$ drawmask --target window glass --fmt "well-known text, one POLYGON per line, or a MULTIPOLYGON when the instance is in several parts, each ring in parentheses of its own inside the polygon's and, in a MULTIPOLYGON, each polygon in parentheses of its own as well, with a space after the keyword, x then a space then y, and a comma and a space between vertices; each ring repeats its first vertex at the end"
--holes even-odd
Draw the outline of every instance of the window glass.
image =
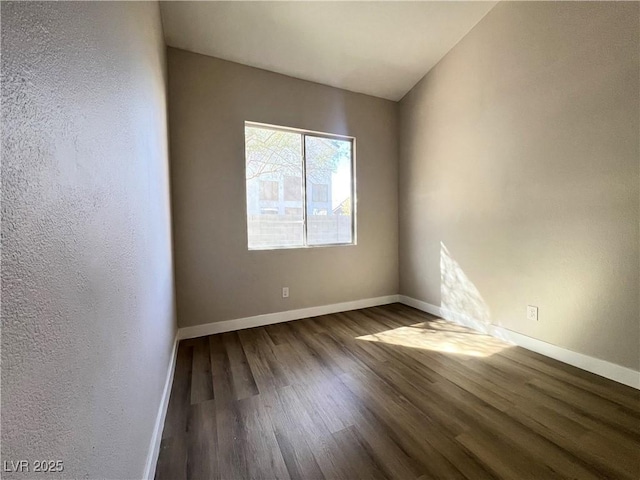
POLYGON ((352 192, 352 141, 320 137, 307 135, 305 139, 306 153, 306 169, 307 185, 312 184, 311 200, 307 206, 307 245, 314 245, 352 243, 353 239, 351 202, 352 192))
MULTIPOLYGON (((304 246, 304 232, 302 194, 300 193, 297 200, 286 200, 287 208, 298 208, 298 214, 288 214, 283 204, 285 198, 293 191, 291 182, 287 183, 289 190, 285 187, 285 178, 302 178, 302 137, 297 133, 245 126, 245 144, 248 248, 268 248, 304 246), (280 192, 282 188, 283 194, 281 199, 280 192)), ((302 192, 302 180, 298 189, 302 192)))

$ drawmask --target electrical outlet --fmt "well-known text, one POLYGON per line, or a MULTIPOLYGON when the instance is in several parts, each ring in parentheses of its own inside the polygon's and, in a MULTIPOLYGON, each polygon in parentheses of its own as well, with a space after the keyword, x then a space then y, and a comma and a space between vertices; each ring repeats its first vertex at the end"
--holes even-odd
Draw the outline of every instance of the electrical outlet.
POLYGON ((289 296, 289 287, 283 287, 282 290, 282 298, 288 298, 289 296))
POLYGON ((538 321, 538 307, 529 305, 527 307, 527 319, 533 321, 538 321))

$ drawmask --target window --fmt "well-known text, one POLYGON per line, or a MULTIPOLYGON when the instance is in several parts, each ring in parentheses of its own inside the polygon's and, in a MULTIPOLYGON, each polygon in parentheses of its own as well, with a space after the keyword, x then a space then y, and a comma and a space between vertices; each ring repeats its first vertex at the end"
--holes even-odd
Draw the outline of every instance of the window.
POLYGON ((267 249, 355 244, 354 177, 354 138, 311 132, 245 122, 245 147, 248 245, 249 249, 267 249))

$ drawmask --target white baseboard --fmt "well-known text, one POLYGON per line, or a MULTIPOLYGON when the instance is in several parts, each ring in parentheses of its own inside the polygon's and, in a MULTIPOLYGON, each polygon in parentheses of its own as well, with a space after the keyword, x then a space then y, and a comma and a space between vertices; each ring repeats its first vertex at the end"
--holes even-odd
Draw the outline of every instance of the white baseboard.
POLYGON ((560 347, 516 332, 505 328, 476 321, 466 315, 439 307, 404 295, 399 295, 399 301, 404 304, 462 325, 498 338, 505 341, 590 372, 640 390, 640 372, 627 367, 622 366, 560 347))
POLYGON ((399 301, 398 295, 384 296, 340 303, 279 312, 223 321, 187 327, 183 327, 178 330, 178 336, 179 340, 198 337, 256 327, 328 314, 394 303, 399 301))
POLYGON ((171 355, 169 366, 162 395, 150 444, 144 472, 143 479, 148 480, 153 480, 155 476, 155 472, 157 463, 165 420, 168 406, 175 368, 177 355, 177 349, 179 341, 178 334, 176 334, 171 355))

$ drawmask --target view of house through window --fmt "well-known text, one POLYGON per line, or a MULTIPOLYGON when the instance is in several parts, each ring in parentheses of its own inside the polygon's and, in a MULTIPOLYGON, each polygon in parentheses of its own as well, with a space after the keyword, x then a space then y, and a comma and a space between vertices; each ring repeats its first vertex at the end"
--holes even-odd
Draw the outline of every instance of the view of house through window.
POLYGON ((283 128, 245 123, 245 145, 248 245, 249 249, 261 249, 346 244, 352 244, 354 240, 353 185, 353 139, 344 137, 302 132, 283 128))

